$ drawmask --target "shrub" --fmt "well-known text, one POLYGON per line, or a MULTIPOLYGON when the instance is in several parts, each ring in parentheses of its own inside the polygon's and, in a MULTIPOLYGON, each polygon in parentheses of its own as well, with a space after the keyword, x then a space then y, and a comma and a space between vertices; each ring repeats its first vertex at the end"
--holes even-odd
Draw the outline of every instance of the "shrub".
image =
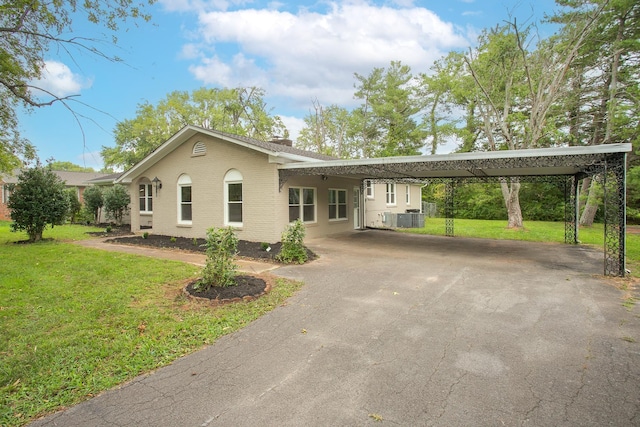
POLYGON ((107 232, 105 233, 109 233, 113 230, 112 229, 111 225, 108 225, 105 230, 107 232))
POLYGON ((298 218, 294 223, 289 225, 282 234, 282 246, 280 251, 276 258, 279 261, 285 263, 295 263, 302 264, 307 261, 308 258, 306 249, 303 243, 303 241, 305 234, 305 228, 303 222, 298 218))
POLYGON ((263 251, 267 251, 267 252, 271 250, 270 245, 270 244, 266 242, 262 242, 260 246, 263 251))
POLYGON ((64 183, 59 177, 48 168, 38 164, 32 168, 22 171, 18 177, 18 181, 8 201, 8 207, 11 211, 11 218, 13 222, 11 226, 12 231, 26 231, 31 243, 42 239, 42 233, 47 226, 61 225, 68 214, 69 202, 64 183))
POLYGON ((144 232, 142 235, 143 240, 144 239, 148 239, 149 235, 149 233, 148 232, 144 232))
POLYGON ((175 236, 171 236, 173 237, 170 237, 170 241, 173 243, 174 243, 178 240, 177 239, 175 236))
POLYGON ((68 199, 68 205, 69 205, 67 214, 67 218, 71 223, 75 223, 78 217, 81 210, 82 206, 78 198, 77 191, 75 188, 69 188, 64 191, 66 191, 66 195, 68 199))
POLYGON ((206 244, 206 250, 207 258, 205 267, 203 270, 203 277, 198 281, 194 287, 200 291, 205 291, 213 286, 219 286, 223 287, 236 285, 235 279, 237 267, 233 259, 237 252, 238 239, 231 227, 217 229, 214 227, 207 229, 206 244))
POLYGON ((119 184, 117 184, 107 189, 104 193, 104 207, 108 218, 114 219, 119 225, 122 223, 122 219, 124 215, 129 209, 130 197, 125 187, 119 184))

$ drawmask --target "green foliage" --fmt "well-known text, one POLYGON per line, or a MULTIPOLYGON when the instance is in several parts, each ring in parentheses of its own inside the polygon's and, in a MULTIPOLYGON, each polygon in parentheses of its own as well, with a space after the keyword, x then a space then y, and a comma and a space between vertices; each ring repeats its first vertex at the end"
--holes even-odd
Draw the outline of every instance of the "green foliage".
POLYGON ((203 270, 203 276, 194 287, 198 290, 204 291, 213 286, 218 286, 223 287, 236 285, 235 279, 237 267, 234 261, 234 257, 237 252, 238 239, 234 232, 232 227, 224 228, 218 228, 212 227, 207 230, 206 243, 207 248, 206 250, 207 258, 205 267, 203 270))
POLYGON ((123 217, 128 211, 130 202, 130 197, 125 187, 119 184, 115 184, 104 191, 104 207, 108 218, 115 220, 119 224, 121 224, 123 217))
POLYGON ((77 190, 74 188, 66 188, 66 194, 68 201, 69 209, 68 207, 67 218, 68 220, 73 223, 75 222, 81 210, 82 206, 78 198, 77 194, 77 190))
POLYGON ((178 240, 177 239, 175 236, 172 236, 170 239, 171 242, 174 243, 178 240))
POLYGON ((270 140, 273 135, 287 136, 286 128, 279 117, 270 115, 269 110, 264 101, 265 91, 259 88, 200 88, 190 93, 181 91, 171 92, 156 105, 145 103, 138 106, 135 118, 122 121, 117 124, 114 132, 116 147, 103 147, 101 154, 107 166, 118 166, 126 169, 134 165, 186 125, 195 125, 255 138, 261 140, 270 140))
POLYGON ((98 186, 90 186, 85 189, 83 194, 84 202, 84 206, 86 210, 92 218, 94 223, 97 224, 100 218, 100 212, 104 204, 104 198, 102 189, 98 186))
POLYGON ((277 260, 284 263, 293 263, 302 264, 307 261, 308 257, 306 249, 303 242, 306 232, 304 224, 299 218, 294 223, 287 226, 281 237, 282 241, 282 246, 280 251, 276 257, 277 260))
POLYGON ((149 235, 149 233, 148 232, 144 232, 142 235, 143 240, 144 239, 148 239, 149 235))
POLYGON ((265 251, 269 249, 270 248, 270 244, 266 242, 261 242, 260 247, 261 245, 261 249, 265 251))
POLYGON ((629 169, 627 175, 627 220, 629 223, 640 224, 640 166, 636 166, 629 169))
POLYGON ((69 204, 64 182, 54 173, 48 167, 44 167, 39 164, 31 168, 23 170, 18 177, 18 181, 12 193, 7 206, 11 211, 11 218, 13 222, 11 226, 13 231, 26 231, 29 237, 29 241, 34 242, 42 239, 42 234, 47 226, 61 225, 67 216, 69 204))
MULTIPOLYGON (((70 1, 55 1, 7 0, 0 3, 0 28, 2 32, 0 39, 0 128, 0 172, 8 172, 21 165, 21 159, 35 159, 35 152, 33 146, 20 136, 17 111, 47 106, 64 99, 48 93, 44 96, 35 84, 43 75, 46 60, 52 59, 53 54, 66 55, 67 59, 73 61, 73 53, 78 51, 92 53, 107 60, 118 61, 118 57, 111 57, 100 50, 105 41, 114 41, 120 24, 130 18, 149 20, 149 16, 143 12, 144 3, 132 0, 100 0, 88 2, 70 1), (72 20, 83 15, 88 22, 112 31, 112 39, 95 39, 77 34, 77 29, 82 27, 81 23, 72 24, 72 20)), ((147 0, 151 5, 155 0, 147 0)))
POLYGON ((49 164, 52 170, 57 171, 83 172, 96 172, 92 167, 84 167, 73 163, 68 161, 54 161, 49 164))

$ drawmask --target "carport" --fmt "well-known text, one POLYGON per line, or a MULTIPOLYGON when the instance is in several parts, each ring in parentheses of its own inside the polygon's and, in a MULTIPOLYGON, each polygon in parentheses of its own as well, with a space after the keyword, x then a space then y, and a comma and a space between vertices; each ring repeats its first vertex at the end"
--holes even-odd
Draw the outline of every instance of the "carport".
POLYGON ((604 275, 625 276, 626 198, 626 155, 633 148, 629 142, 594 146, 532 149, 489 152, 477 152, 422 156, 410 156, 292 163, 281 165, 279 171, 280 189, 289 177, 301 175, 336 176, 359 179, 363 187, 366 179, 381 182, 442 182, 446 184, 446 199, 444 205, 446 236, 454 236, 454 204, 456 182, 497 182, 501 180, 540 181, 552 182, 564 188, 565 202, 565 243, 578 244, 578 180, 599 175, 604 189, 604 275))

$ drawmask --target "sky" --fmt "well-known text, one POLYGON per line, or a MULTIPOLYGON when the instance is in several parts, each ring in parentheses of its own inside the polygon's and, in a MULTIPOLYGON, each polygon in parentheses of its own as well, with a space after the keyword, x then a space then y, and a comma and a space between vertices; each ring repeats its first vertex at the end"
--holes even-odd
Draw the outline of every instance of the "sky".
MULTIPOLYGON (((117 34, 118 40, 115 46, 105 31, 80 19, 73 21, 73 35, 103 40, 98 46, 103 52, 120 57, 123 62, 111 62, 88 52, 71 51, 71 56, 59 50, 47 52, 45 78, 35 83, 59 96, 77 95, 69 104, 74 113, 60 103, 20 114, 21 132, 36 147, 40 160, 55 159, 97 169, 102 168, 101 148, 115 146, 112 132, 117 122, 135 118, 137 105, 146 102, 155 104, 172 91, 190 91, 202 87, 239 87, 258 86, 266 91, 265 101, 273 114, 281 117, 294 141, 315 99, 324 105, 336 104, 348 108, 354 108, 354 73, 368 75, 374 67, 388 67, 391 61, 399 61, 410 66, 414 73, 428 72, 433 62, 453 50, 465 50, 472 46, 481 31, 515 17, 522 23, 537 22, 556 8, 553 0, 470 0, 310 1, 212 0, 159 0, 147 10, 153 15, 151 22, 124 25, 117 34)), ((540 26, 541 35, 552 31, 551 27, 540 26)), ((447 153, 456 147, 444 146, 438 153, 447 153)))

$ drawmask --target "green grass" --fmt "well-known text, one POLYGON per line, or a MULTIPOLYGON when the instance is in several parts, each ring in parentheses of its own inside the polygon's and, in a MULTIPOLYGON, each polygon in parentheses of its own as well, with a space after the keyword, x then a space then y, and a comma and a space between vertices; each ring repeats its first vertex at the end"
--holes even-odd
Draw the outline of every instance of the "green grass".
POLYGON ((201 272, 197 267, 181 263, 83 248, 64 241, 85 239, 87 228, 79 226, 61 226, 45 232, 44 239, 54 239, 35 244, 16 244, 12 242, 26 239, 26 235, 9 232, 8 223, 0 221, 0 332, 0 426, 22 426, 36 417, 79 402, 145 372, 155 369, 213 342, 219 337, 237 330, 279 305, 300 287, 300 283, 279 279, 270 293, 254 302, 234 304, 214 309, 185 299, 180 292, 184 284, 201 272))
MULTIPOLYGON (((547 242, 564 243, 564 222, 525 221, 523 230, 507 229, 505 220, 480 220, 454 219, 454 235, 460 237, 467 237, 547 242)), ((627 268, 631 270, 633 277, 640 277, 640 234, 627 234, 626 247, 627 268)), ((581 243, 599 247, 603 247, 604 232, 602 224, 594 224, 594 227, 580 227, 578 235, 581 243)), ((420 229, 398 229, 404 232, 434 235, 445 235, 445 218, 426 218, 425 227, 420 229)))

